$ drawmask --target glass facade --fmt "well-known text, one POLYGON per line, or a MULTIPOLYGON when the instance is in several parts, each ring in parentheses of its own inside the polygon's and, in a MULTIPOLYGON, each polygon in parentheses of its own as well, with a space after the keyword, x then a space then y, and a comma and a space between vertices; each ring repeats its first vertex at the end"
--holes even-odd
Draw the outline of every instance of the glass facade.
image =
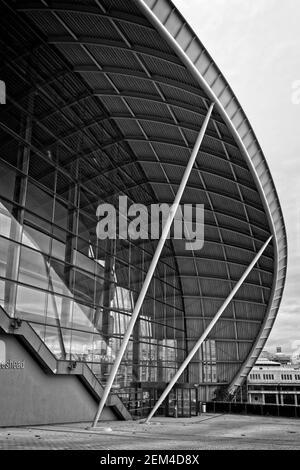
MULTIPOLYGON (((104 200, 90 191, 89 184, 80 183, 84 178, 80 168, 88 169, 88 164, 79 158, 69 173, 49 156, 49 161, 38 162, 39 157, 22 146, 16 162, 0 159, 0 291, 1 305, 10 315, 27 320, 59 360, 83 361, 89 364, 96 376, 104 383, 109 373, 128 323, 155 248, 150 241, 98 240, 96 234, 96 205, 104 200)), ((114 385, 119 390, 139 383, 168 382, 182 361, 186 351, 183 310, 179 300, 179 287, 175 263, 168 257, 160 261, 114 385)), ((110 194, 116 190, 113 186, 106 191, 110 194)), ((166 256, 170 248, 165 249, 166 256)))

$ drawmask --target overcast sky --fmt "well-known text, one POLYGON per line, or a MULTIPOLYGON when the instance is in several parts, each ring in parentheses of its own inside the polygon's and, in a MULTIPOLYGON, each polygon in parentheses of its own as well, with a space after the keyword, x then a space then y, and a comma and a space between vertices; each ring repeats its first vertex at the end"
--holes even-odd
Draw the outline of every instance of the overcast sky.
POLYGON ((296 346, 300 347, 300 154, 300 94, 294 91, 300 88, 300 0, 173 0, 193 28, 228 80, 241 103, 252 125, 265 154, 279 194, 287 228, 289 245, 289 261, 288 278, 283 300, 277 320, 266 348, 273 351, 276 346, 282 346, 285 351, 292 352, 296 346))

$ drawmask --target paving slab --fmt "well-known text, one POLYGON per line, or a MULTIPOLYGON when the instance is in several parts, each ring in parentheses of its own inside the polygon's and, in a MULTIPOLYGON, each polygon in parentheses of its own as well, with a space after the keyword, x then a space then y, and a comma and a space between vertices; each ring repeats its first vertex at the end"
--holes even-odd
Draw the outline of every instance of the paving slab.
POLYGON ((101 423, 95 432, 86 429, 89 423, 83 423, 15 428, 0 428, 0 449, 9 449, 13 450, 22 449, 86 450, 205 450, 228 449, 232 450, 247 449, 275 450, 280 449, 295 449, 300 450, 300 420, 286 418, 207 414, 190 419, 156 418, 148 425, 139 421, 118 421, 101 423))

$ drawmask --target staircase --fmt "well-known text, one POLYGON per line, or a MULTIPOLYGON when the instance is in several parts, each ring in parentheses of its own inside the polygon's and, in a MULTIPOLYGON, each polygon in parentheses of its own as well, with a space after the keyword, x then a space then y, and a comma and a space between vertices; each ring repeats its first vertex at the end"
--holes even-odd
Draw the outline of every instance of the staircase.
MULTIPOLYGON (((40 336, 38 335, 29 322, 23 319, 11 318, 0 305, 0 333, 2 332, 9 335, 13 335, 29 352, 39 364, 45 374, 60 376, 76 376, 94 397, 99 402, 103 393, 103 387, 98 379, 87 364, 83 362, 70 361, 64 360, 57 360, 55 356, 45 344, 40 336)), ((107 406, 112 409, 114 413, 119 419, 131 421, 132 417, 117 394, 113 394, 108 398, 107 406)))

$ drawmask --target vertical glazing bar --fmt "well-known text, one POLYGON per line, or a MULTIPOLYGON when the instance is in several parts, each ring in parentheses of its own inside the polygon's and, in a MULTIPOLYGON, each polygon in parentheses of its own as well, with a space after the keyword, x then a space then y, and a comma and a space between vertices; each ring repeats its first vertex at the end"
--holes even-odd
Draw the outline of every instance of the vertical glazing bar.
MULTIPOLYGON (((29 146, 19 143, 17 158, 17 167, 20 171, 16 172, 14 187, 14 199, 19 205, 14 205, 12 211, 9 237, 11 241, 8 248, 6 271, 6 277, 14 282, 5 281, 5 308, 8 315, 15 316, 17 297, 17 282, 20 265, 21 251, 21 245, 23 233, 23 228, 25 213, 24 207, 26 202, 30 155, 31 151, 29 146)), ((20 134, 29 145, 32 139, 32 129, 35 101, 36 94, 33 91, 28 98, 28 112, 22 118, 20 134)))

